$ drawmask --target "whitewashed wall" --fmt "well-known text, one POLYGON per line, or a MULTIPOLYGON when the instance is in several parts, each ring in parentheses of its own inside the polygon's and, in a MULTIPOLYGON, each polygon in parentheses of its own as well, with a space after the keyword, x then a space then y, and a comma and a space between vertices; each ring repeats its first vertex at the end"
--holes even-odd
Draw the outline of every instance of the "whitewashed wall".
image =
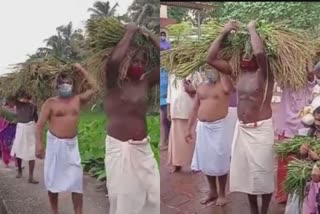
POLYGON ((160 5, 160 18, 168 18, 167 15, 167 6, 165 5, 160 5))

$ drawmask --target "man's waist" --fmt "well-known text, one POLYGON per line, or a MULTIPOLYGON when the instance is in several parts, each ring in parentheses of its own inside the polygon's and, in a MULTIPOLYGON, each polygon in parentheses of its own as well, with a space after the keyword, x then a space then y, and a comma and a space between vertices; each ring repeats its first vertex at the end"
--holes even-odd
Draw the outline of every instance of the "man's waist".
POLYGON ((28 124, 35 123, 35 121, 33 120, 19 120, 18 118, 17 123, 24 124, 28 124))

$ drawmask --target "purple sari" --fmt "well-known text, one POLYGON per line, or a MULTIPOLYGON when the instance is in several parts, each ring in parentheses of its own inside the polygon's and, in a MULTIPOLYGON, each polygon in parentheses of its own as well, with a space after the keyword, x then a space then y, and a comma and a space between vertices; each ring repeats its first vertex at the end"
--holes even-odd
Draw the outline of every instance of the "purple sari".
POLYGON ((16 129, 16 124, 9 123, 8 121, 1 117, 0 118, 0 141, 1 155, 4 163, 7 165, 10 163, 11 156, 10 155, 12 145, 15 137, 16 129))

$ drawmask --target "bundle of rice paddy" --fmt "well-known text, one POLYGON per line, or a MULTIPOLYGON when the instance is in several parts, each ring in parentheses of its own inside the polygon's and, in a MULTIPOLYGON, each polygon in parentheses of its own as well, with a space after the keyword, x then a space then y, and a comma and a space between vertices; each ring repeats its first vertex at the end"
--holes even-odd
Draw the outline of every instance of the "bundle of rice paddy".
MULTIPOLYGON (((93 54, 93 55, 88 61, 88 65, 97 72, 100 72, 102 67, 107 59, 112 50, 118 43, 121 40, 125 33, 125 25, 120 22, 117 18, 112 17, 110 18, 106 18, 91 20, 88 21, 87 26, 88 38, 87 36, 88 45, 93 54)), ((150 40, 141 32, 137 32, 137 33, 132 44, 131 49, 142 49, 146 52, 148 60, 147 68, 151 69, 160 64, 159 59, 160 55, 158 50, 154 46, 150 40)))
POLYGON ((38 100, 44 101, 46 99, 54 95, 55 91, 55 81, 57 76, 62 72, 72 77, 75 83, 76 91, 79 92, 84 90, 84 86, 83 81, 84 79, 81 75, 75 74, 70 65, 67 64, 63 65, 59 62, 55 61, 39 60, 40 61, 35 61, 18 64, 13 67, 13 72, 5 75, 0 78, 0 96, 5 97, 16 96, 19 91, 23 90, 38 100))
POLYGON ((320 162, 312 163, 314 162, 299 160, 296 159, 288 163, 288 169, 286 178, 283 184, 284 190, 287 194, 297 195, 300 204, 304 202, 303 201, 305 197, 305 189, 307 182, 316 179, 315 181, 319 178, 318 174, 319 173, 312 169, 320 166, 320 162))
POLYGON ((286 157, 291 154, 298 154, 300 151, 300 147, 304 144, 306 144, 311 147, 316 147, 318 152, 319 150, 320 152, 320 145, 316 145, 320 143, 317 143, 317 139, 310 137, 300 136, 296 136, 296 137, 289 139, 284 140, 279 143, 277 143, 274 145, 274 149, 277 155, 281 157, 286 157))
POLYGON ((286 140, 283 142, 275 145, 275 152, 280 156, 285 157, 290 154, 303 159, 292 158, 294 159, 289 162, 288 166, 287 175, 285 180, 283 184, 284 190, 287 194, 297 195, 299 202, 302 203, 305 196, 305 188, 308 181, 312 181, 317 183, 320 182, 320 169, 318 168, 320 165, 320 159, 318 154, 320 154, 320 147, 319 142, 317 139, 309 137, 294 137, 296 138, 286 140))
MULTIPOLYGON (((263 41, 266 48, 267 55, 269 56, 271 69, 274 75, 276 80, 279 85, 293 89, 298 89, 304 87, 307 80, 306 69, 306 65, 307 61, 312 60, 316 54, 315 40, 303 31, 295 29, 290 29, 281 24, 268 24, 264 22, 260 22, 257 26, 257 30, 263 41)), ((161 53, 161 64, 171 72, 173 72, 179 77, 183 78, 196 71, 206 63, 206 59, 210 45, 222 30, 224 26, 214 21, 209 23, 205 26, 205 30, 203 38, 196 42, 190 41, 185 41, 179 44, 179 46, 170 50, 161 53)), ((249 34, 245 25, 242 24, 240 29, 236 32, 229 35, 222 45, 222 48, 219 54, 223 58, 228 60, 233 70, 233 76, 237 77, 241 71, 240 68, 240 58, 242 54, 253 55, 249 34)))

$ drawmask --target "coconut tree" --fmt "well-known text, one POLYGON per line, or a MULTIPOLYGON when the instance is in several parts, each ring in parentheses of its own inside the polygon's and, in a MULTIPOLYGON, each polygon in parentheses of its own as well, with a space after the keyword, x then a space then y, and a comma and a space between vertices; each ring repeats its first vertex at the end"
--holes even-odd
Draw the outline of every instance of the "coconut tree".
POLYGON ((109 1, 106 2, 98 1, 94 3, 93 7, 88 9, 88 12, 91 12, 90 20, 91 19, 101 18, 115 16, 116 10, 119 5, 118 3, 114 4, 111 8, 109 1))
POLYGON ((43 41, 46 43, 46 47, 42 47, 38 49, 36 54, 32 57, 37 57, 37 56, 41 57, 50 55, 55 57, 61 60, 66 61, 81 60, 81 50, 85 40, 83 34, 81 30, 73 30, 72 22, 68 23, 70 24, 64 26, 60 26, 56 28, 57 34, 50 37, 43 41))
POLYGON ((134 0, 132 4, 129 8, 128 10, 128 14, 132 21, 136 23, 141 26, 143 26, 147 28, 156 32, 159 32, 160 28, 160 24, 159 20, 160 14, 160 2, 157 0, 134 0))

